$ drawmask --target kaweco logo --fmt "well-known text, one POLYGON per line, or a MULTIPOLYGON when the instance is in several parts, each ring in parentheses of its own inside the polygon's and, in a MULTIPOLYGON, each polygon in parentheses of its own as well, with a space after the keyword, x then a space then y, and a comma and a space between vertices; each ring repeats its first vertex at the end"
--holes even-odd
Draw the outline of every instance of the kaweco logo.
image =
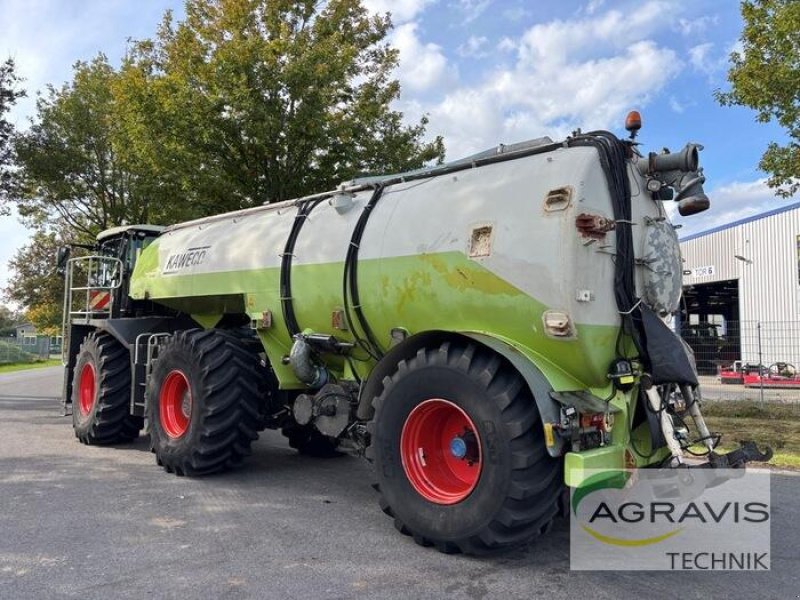
POLYGON ((665 569, 756 570, 769 569, 770 502, 768 472, 745 472, 740 470, 692 469, 643 469, 622 471, 598 471, 587 473, 580 485, 573 490, 571 501, 571 569, 610 570, 665 569))
POLYGON ((202 264, 206 258, 209 246, 189 248, 182 252, 170 255, 168 258, 162 273, 170 273, 202 264))

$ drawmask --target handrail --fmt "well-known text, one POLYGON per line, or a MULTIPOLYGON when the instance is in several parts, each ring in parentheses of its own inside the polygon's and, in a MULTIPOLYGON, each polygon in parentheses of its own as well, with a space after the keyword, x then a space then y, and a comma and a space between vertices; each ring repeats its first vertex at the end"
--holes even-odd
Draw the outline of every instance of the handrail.
POLYGON ((69 325, 73 318, 83 319, 111 317, 114 297, 113 291, 119 288, 122 284, 123 264, 122 260, 114 257, 99 255, 82 256, 68 259, 65 277, 65 287, 62 326, 62 362, 66 364, 69 351, 69 325), (75 285, 76 269, 78 265, 85 266, 85 271, 78 273, 81 277, 80 285, 75 285), (76 292, 82 292, 83 301, 79 308, 75 309, 76 292), (92 302, 103 292, 107 293, 107 298, 101 298, 102 305, 92 302))

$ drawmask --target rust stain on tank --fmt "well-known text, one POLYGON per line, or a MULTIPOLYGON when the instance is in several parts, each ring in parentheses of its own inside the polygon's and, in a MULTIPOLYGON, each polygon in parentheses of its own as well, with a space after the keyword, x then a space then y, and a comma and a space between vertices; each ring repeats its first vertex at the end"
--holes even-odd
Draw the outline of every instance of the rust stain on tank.
POLYGON ((423 255, 419 257, 438 273, 440 279, 447 283, 450 288, 462 292, 469 292, 477 290, 484 294, 497 295, 518 295, 519 291, 511 285, 488 270, 473 264, 462 264, 458 266, 449 263, 441 257, 436 255, 423 255))
POLYGON ((603 239, 607 233, 615 229, 616 225, 614 221, 603 216, 585 213, 581 213, 576 218, 576 228, 581 234, 584 237, 595 239, 603 239))

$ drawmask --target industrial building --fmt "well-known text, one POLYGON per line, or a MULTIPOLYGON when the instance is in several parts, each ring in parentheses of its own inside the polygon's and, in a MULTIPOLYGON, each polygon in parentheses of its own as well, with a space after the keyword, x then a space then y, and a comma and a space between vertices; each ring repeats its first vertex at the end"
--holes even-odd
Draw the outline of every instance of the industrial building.
POLYGON ((684 262, 683 281, 684 289, 683 306, 678 323, 685 337, 698 355, 698 367, 707 372, 723 364, 738 360, 744 363, 768 365, 784 363, 800 366, 800 202, 684 237, 680 242, 684 262))

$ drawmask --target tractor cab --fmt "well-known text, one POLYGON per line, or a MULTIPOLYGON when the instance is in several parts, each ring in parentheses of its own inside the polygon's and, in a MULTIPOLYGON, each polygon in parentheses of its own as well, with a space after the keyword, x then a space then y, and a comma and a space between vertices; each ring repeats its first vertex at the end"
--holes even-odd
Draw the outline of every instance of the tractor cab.
POLYGON ((87 256, 71 257, 71 249, 67 246, 60 248, 58 255, 58 269, 65 277, 65 302, 64 319, 65 331, 70 322, 88 324, 90 320, 135 316, 136 307, 128 295, 130 277, 140 253, 163 231, 164 227, 152 225, 127 225, 109 229, 100 233, 94 246, 80 246, 90 251, 87 256))
POLYGON ((148 323, 146 319, 136 318, 147 315, 152 303, 146 300, 132 300, 128 294, 130 280, 135 264, 143 250, 163 231, 164 227, 152 225, 129 225, 112 228, 101 232, 93 245, 74 244, 60 248, 57 257, 57 270, 65 278, 65 288, 62 330, 63 339, 62 360, 65 367, 63 402, 65 413, 72 400, 72 381, 76 355, 84 338, 91 332, 107 330, 113 323, 128 322, 148 323), (86 251, 80 256, 71 256, 73 247, 86 251))

